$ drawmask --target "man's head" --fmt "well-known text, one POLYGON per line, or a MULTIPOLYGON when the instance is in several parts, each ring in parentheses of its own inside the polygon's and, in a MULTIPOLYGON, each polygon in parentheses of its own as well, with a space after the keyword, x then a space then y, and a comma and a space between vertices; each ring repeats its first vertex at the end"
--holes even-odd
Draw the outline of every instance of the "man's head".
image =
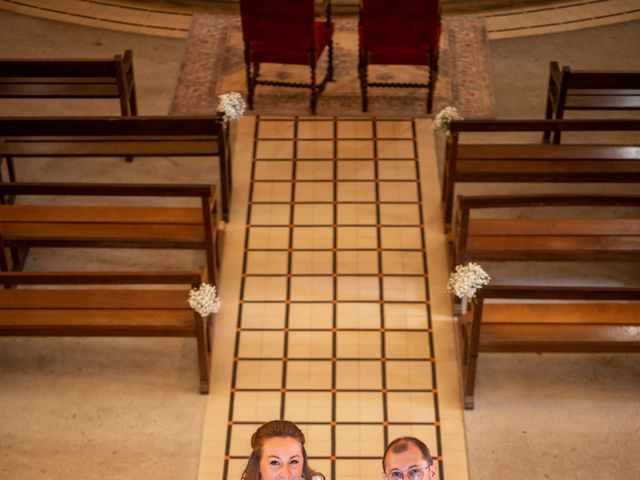
POLYGON ((433 464, 433 460, 428 448, 423 442, 416 438, 412 437, 401 437, 392 441, 387 447, 384 453, 383 460, 383 478, 387 480, 404 480, 405 478, 411 480, 434 480, 437 476, 437 465, 433 464))

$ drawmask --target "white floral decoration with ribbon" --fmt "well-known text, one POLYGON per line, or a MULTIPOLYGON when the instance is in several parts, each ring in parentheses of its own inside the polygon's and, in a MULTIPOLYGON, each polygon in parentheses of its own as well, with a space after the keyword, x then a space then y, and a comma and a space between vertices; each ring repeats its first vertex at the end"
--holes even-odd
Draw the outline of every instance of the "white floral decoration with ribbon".
POLYGON ((203 283, 197 288, 190 289, 188 300, 190 307, 203 317, 206 317, 213 313, 217 313, 219 310, 221 305, 221 301, 217 294, 216 287, 207 283, 203 283))
POLYGON ((219 101, 217 111, 223 113, 223 120, 226 121, 235 120, 242 117, 246 109, 246 104, 241 94, 237 92, 231 92, 224 94, 218 95, 219 101))
POLYGON ((440 130, 445 133, 449 131, 450 124, 454 120, 462 120, 463 118, 459 113, 456 108, 451 106, 448 106, 443 109, 435 116, 433 124, 433 130, 440 130))
POLYGON ((484 271, 480 265, 471 262, 466 265, 460 265, 456 266, 455 271, 450 274, 447 286, 447 290, 454 293, 459 298, 473 298, 477 290, 490 283, 490 276, 484 271))

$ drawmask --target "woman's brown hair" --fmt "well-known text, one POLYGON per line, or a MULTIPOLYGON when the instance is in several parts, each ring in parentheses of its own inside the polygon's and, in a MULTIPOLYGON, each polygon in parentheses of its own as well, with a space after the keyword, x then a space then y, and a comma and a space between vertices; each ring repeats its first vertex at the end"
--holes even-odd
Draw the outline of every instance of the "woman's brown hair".
POLYGON ((264 443, 268 440, 275 437, 286 438, 292 438, 296 440, 300 443, 303 457, 303 463, 302 478, 306 480, 311 480, 313 476, 319 476, 324 480, 324 475, 314 471, 309 467, 307 455, 304 445, 305 443, 305 438, 303 433, 295 423, 284 420, 274 420, 264 424, 258 428, 251 438, 251 442, 252 452, 250 456, 246 467, 242 475, 242 480, 260 480, 260 462, 264 443))

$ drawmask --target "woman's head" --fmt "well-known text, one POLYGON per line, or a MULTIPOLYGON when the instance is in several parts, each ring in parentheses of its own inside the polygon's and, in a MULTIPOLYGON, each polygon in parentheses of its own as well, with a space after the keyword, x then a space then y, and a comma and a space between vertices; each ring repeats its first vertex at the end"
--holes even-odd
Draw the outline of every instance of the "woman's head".
POLYGON ((257 429, 251 438, 252 451, 241 480, 298 480, 302 479, 309 480, 315 475, 320 475, 309 468, 306 451, 304 447, 305 437, 301 430, 292 422, 281 420, 276 420, 265 423, 257 429))

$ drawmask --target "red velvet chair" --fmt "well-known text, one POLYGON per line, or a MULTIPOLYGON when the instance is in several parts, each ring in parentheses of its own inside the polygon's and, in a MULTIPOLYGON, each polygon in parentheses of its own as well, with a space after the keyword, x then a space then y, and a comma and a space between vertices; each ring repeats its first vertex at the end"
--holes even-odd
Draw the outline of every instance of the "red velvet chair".
POLYGON ((435 86, 438 72, 438 53, 441 28, 440 13, 440 0, 361 0, 360 5, 359 30, 359 76, 362 94, 362 109, 365 113, 368 108, 367 87, 394 87, 427 88, 427 113, 431 113, 435 86), (404 83, 372 82, 368 81, 368 66, 373 64, 394 65, 427 65, 429 69, 429 83, 404 83))
POLYGON ((311 112, 315 113, 319 95, 333 76, 333 49, 332 45, 333 25, 331 19, 331 0, 324 0, 326 20, 318 21, 315 17, 315 0, 240 0, 240 4, 244 44, 249 108, 253 109, 254 93, 257 85, 267 85, 300 88, 307 88, 311 90, 311 112), (311 71, 311 83, 298 83, 259 79, 261 63, 308 65, 311 71), (319 84, 316 79, 316 65, 326 46, 328 50, 328 65, 326 75, 319 84))

